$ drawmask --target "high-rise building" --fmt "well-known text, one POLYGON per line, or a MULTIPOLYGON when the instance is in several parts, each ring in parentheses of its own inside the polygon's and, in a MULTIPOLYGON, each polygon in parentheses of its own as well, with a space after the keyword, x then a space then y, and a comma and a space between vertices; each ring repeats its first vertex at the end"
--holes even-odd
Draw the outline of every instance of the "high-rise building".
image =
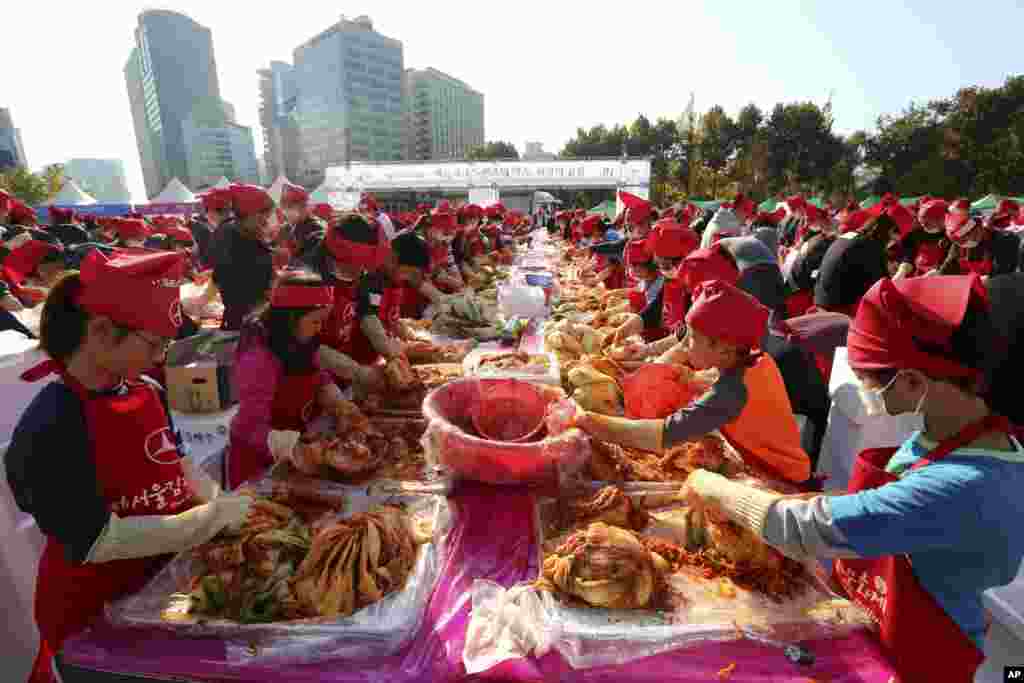
POLYGON ((185 124, 197 102, 206 102, 210 98, 220 99, 220 94, 211 31, 188 17, 178 13, 164 10, 148 10, 140 13, 135 34, 135 46, 125 68, 125 74, 147 194, 152 198, 174 177, 187 178, 189 166, 185 136, 185 124))
POLYGON ((293 115, 295 107, 297 93, 293 66, 287 63, 279 61, 272 61, 269 68, 259 70, 260 100, 260 121, 263 133, 263 158, 268 176, 273 179, 283 174, 290 178, 297 176, 300 150, 297 141, 297 131, 293 115))
POLYGON ((192 189, 201 189, 211 186, 222 176, 238 182, 255 184, 260 182, 251 128, 238 124, 234 119, 234 107, 219 98, 205 98, 195 103, 190 114, 183 122, 183 139, 187 158, 186 174, 178 177, 192 189))
POLYGON ((127 186, 123 162, 118 159, 71 159, 64 164, 64 176, 73 180, 84 191, 101 202, 123 203, 131 201, 131 196, 127 186))
POLYGON ((461 81, 431 67, 423 70, 409 69, 403 73, 405 158, 413 160, 452 159, 464 158, 470 148, 484 144, 484 96, 461 81))
POLYGON ((319 184, 327 167, 356 160, 387 161, 402 159, 403 148, 402 99, 403 47, 401 42, 376 32, 369 17, 361 16, 351 20, 345 18, 294 50, 294 81, 297 95, 292 113, 299 147, 298 166, 292 179, 309 187, 319 184))
POLYGON ((19 129, 15 127, 9 109, 0 107, 0 170, 13 167, 26 167, 27 163, 19 129))

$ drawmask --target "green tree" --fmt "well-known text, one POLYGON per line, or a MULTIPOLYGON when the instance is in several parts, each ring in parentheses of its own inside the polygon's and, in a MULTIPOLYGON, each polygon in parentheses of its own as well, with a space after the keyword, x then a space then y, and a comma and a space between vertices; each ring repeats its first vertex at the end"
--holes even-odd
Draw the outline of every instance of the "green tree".
POLYGON ((711 196, 716 198, 720 178, 734 154, 738 137, 735 124, 721 106, 715 105, 702 117, 699 150, 702 163, 711 173, 712 183, 711 196))
POLYGON ((53 197, 58 193, 65 183, 65 170, 63 164, 53 164, 45 167, 41 173, 42 176, 46 182, 47 186, 48 197, 53 197))
POLYGON ((46 178, 33 173, 22 167, 17 167, 6 172, 0 173, 0 187, 26 204, 32 206, 40 204, 47 200, 51 195, 49 191, 46 178))
POLYGON ((512 143, 503 141, 490 141, 481 146, 477 146, 470 149, 467 154, 467 159, 481 161, 508 159, 518 160, 520 157, 517 149, 512 143))

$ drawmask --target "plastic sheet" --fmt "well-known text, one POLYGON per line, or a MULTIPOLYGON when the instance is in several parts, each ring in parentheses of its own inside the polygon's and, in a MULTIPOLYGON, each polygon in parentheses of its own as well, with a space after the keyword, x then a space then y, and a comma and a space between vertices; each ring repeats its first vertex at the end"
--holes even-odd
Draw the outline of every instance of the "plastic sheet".
MULTIPOLYGON (((828 589, 823 573, 814 565, 807 565, 807 584, 801 592, 778 604, 763 595, 735 586, 728 594, 720 589, 718 581, 684 573, 674 573, 669 578, 671 590, 681 597, 679 606, 668 610, 615 610, 565 605, 548 592, 542 595, 545 620, 558 625, 558 634, 552 645, 577 669, 623 664, 668 651, 745 638, 785 643, 844 636, 871 623, 868 615, 851 603, 840 599, 828 589)), ((545 538, 557 513, 558 501, 546 500, 538 503, 538 563, 543 564, 545 542, 551 545, 555 537, 545 538)), ((664 499, 665 486, 644 487, 640 485, 623 489, 634 501, 664 499)), ((655 536, 657 532, 639 532, 646 536, 655 536)))
POLYGON ((484 348, 471 351, 463 361, 464 376, 471 377, 512 379, 549 384, 553 386, 561 386, 561 369, 556 356, 551 352, 530 354, 545 359, 545 362, 538 362, 516 370, 504 370, 481 364, 487 357, 509 353, 509 351, 496 350, 484 348))
MULTIPOLYGON (((557 436, 550 436, 539 441, 520 443, 491 441, 474 436, 472 424, 472 411, 481 393, 497 383, 514 380, 492 380, 465 379, 452 382, 431 392, 424 401, 423 412, 429 421, 423 442, 428 463, 436 464, 462 478, 494 484, 517 484, 522 483, 553 484, 577 474, 590 456, 589 438, 579 429, 571 429, 557 436)), ((549 403, 566 398, 560 389, 537 385, 543 388, 549 403)))
POLYGON ((161 630, 187 637, 216 637, 225 640, 227 661, 236 663, 248 661, 313 662, 337 656, 358 658, 387 655, 401 650, 418 630, 438 576, 440 550, 450 526, 450 514, 446 500, 440 497, 407 495, 380 497, 369 496, 361 489, 313 481, 264 482, 256 484, 257 491, 266 494, 283 487, 300 495, 321 499, 346 501, 342 517, 360 513, 385 502, 404 504, 413 518, 429 518, 434 524, 434 540, 418 548, 416 563, 403 588, 345 618, 337 619, 315 618, 260 624, 244 624, 222 619, 210 619, 188 615, 188 586, 201 567, 189 551, 174 558, 142 591, 108 606, 107 617, 112 624, 161 630), (169 613, 175 616, 170 620, 164 617, 169 613))

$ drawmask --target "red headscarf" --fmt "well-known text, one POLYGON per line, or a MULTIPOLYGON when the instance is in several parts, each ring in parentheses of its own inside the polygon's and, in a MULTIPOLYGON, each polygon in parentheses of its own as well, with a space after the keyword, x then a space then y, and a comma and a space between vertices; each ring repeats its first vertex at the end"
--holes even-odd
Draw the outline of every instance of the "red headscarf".
POLYGON ((684 258, 693 252, 699 245, 699 238, 695 231, 676 222, 672 219, 663 219, 656 224, 650 238, 653 242, 652 249, 654 256, 661 258, 684 258))
POLYGON ((869 371, 903 369, 915 369, 935 378, 976 377, 980 372, 946 356, 952 352, 951 337, 961 324, 971 301, 988 308, 987 293, 977 273, 965 276, 941 276, 910 278, 895 282, 887 278, 876 283, 864 296, 849 331, 847 343, 851 368, 869 371), (925 345, 944 354, 924 349, 925 345))
POLYGON ((681 265, 679 277, 688 291, 695 292, 700 284, 708 281, 717 280, 735 284, 739 278, 739 271, 735 264, 723 253, 723 247, 717 244, 709 248, 695 250, 686 257, 681 265))
POLYGON ((712 280, 701 284, 696 290, 694 301, 686 316, 687 325, 714 339, 723 341, 745 348, 757 348, 767 329, 770 312, 752 296, 727 282, 712 280))

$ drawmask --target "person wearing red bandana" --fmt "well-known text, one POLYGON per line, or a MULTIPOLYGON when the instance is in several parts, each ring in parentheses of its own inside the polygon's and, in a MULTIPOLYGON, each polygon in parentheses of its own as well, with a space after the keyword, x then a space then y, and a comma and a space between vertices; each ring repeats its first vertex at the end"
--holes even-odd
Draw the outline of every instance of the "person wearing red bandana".
MULTIPOLYGON (((761 340, 767 331, 770 312, 751 296, 726 282, 713 280, 699 285, 685 318, 686 332, 684 340, 672 348, 665 356, 667 362, 688 365, 698 372, 716 368, 719 377, 706 393, 687 405, 664 406, 666 414, 638 419, 611 417, 587 412, 575 424, 595 438, 629 447, 659 453, 718 429, 748 463, 776 477, 796 483, 805 482, 811 476, 810 459, 800 446, 800 436, 783 379, 773 359, 759 350, 761 340)), ((651 382, 638 376, 627 389, 627 414, 631 391, 656 392, 660 365, 650 368, 651 382)))
MULTIPOLYGON (((949 250, 947 257, 937 271, 944 275, 964 275, 972 272, 982 276, 1001 275, 1018 271, 1021 266, 1021 243, 1017 235, 997 229, 982 219, 971 215, 968 201, 960 199, 951 206, 945 221, 946 234, 953 245, 949 250)), ((994 214, 997 222, 1001 216, 994 214)))
POLYGON ((0 226, 8 225, 11 209, 13 208, 13 198, 6 192, 0 189, 0 226))
POLYGON ((879 211, 872 215, 867 212, 851 214, 846 225, 840 225, 843 231, 827 250, 822 260, 815 283, 814 306, 829 311, 854 316, 861 298, 878 281, 889 276, 888 245, 901 234, 902 229, 887 212, 879 211))
POLYGON ((311 236, 326 230, 327 224, 309 209, 309 194, 304 188, 287 183, 282 190, 280 202, 287 226, 289 245, 293 255, 299 254, 306 249, 311 236))
POLYGON ((17 199, 11 198, 8 219, 10 225, 15 226, 31 227, 37 225, 38 220, 35 211, 17 199))
POLYGON ((426 237, 430 248, 430 282, 441 292, 447 294, 453 294, 462 290, 464 286, 461 275, 456 264, 452 246, 458 233, 459 229, 456 213, 450 210, 443 211, 439 209, 432 213, 426 237))
POLYGON ((145 220, 141 219, 119 218, 114 220, 112 228, 116 236, 115 247, 119 247, 133 249, 139 249, 143 248, 146 240, 152 233, 152 228, 145 220))
POLYGON ((58 379, 44 387, 20 417, 5 457, 8 481, 18 507, 33 516, 47 540, 39 566, 35 610, 42 643, 33 680, 49 680, 51 655, 59 653, 66 638, 82 630, 103 613, 105 603, 139 590, 162 565, 167 556, 206 542, 224 528, 244 522, 251 498, 220 494, 219 487, 185 460, 160 386, 139 376, 162 359, 180 321, 179 280, 183 266, 180 254, 166 253, 118 256, 109 260, 94 251, 83 262, 81 271, 68 274, 50 291, 41 318, 40 347, 50 359, 22 375, 23 380, 38 381, 56 372, 58 379), (55 458, 59 458, 59 473, 55 472, 55 458))
POLYGON ((978 275, 881 280, 866 293, 848 333, 849 363, 862 385, 862 398, 869 415, 916 413, 923 416, 924 430, 911 436, 900 448, 872 449, 858 455, 847 495, 789 497, 756 490, 702 470, 692 473, 683 492, 694 505, 705 507, 762 537, 768 544, 796 560, 818 557, 836 557, 834 577, 852 599, 868 611, 878 624, 880 639, 901 680, 969 683, 983 658, 981 647, 988 623, 981 597, 986 589, 1012 582, 1024 556, 1024 536, 1017 531, 1024 508, 1019 492, 1024 484, 1024 447, 1007 433, 1010 425, 983 399, 981 377, 991 349, 1001 341, 991 322, 987 295, 978 275))
POLYGON ((655 297, 660 306, 651 307, 631 316, 616 329, 615 336, 616 341, 622 341, 633 335, 642 334, 648 343, 647 355, 659 354, 672 346, 684 326, 684 321, 689 303, 689 297, 684 284, 679 275, 681 266, 685 258, 698 247, 698 237, 694 231, 677 223, 673 218, 658 221, 647 240, 660 278, 660 291, 655 297))
POLYGON ((199 196, 203 214, 195 216, 191 219, 188 226, 192 233, 197 246, 200 263, 207 268, 212 267, 213 242, 219 231, 220 226, 230 219, 232 210, 232 200, 230 191, 226 188, 213 188, 199 196))
POLYGON ((502 234, 506 211, 504 205, 499 202, 485 208, 486 221, 480 228, 481 235, 485 238, 488 251, 488 259, 493 263, 499 263, 510 264, 513 256, 512 251, 513 242, 502 234))
POLYGON ((478 272, 481 267, 492 263, 491 246, 487 237, 482 231, 481 222, 484 217, 484 210, 475 204, 462 206, 457 215, 459 223, 459 233, 453 244, 453 255, 465 281, 471 285, 480 282, 480 277, 478 272))
POLYGON ((245 317, 266 303, 274 275, 273 251, 263 238, 275 206, 273 200, 264 189, 251 185, 232 185, 229 190, 235 218, 221 225, 213 244, 213 281, 220 291, 224 306, 222 329, 235 331, 239 330, 245 317))
POLYGON ((898 278, 935 274, 945 260, 950 244, 945 234, 945 218, 949 205, 941 199, 924 198, 921 202, 916 214, 916 222, 911 230, 899 239, 893 255, 894 259, 899 265, 893 277, 898 278))
POLYGON ((65 254, 61 245, 57 243, 33 239, 27 239, 9 253, 0 264, 0 281, 4 286, 5 292, 13 296, 21 304, 15 310, 25 307, 34 307, 45 299, 50 288, 54 286, 65 270, 65 254))
POLYGON ((259 475, 273 463, 273 450, 305 471, 310 458, 303 457, 303 451, 322 447, 308 440, 300 443, 300 437, 307 436, 314 421, 322 414, 341 418, 347 412, 341 391, 329 373, 321 369, 318 355, 320 333, 334 303, 334 292, 316 275, 293 271, 285 275, 272 291, 269 304, 248 319, 242 329, 234 371, 239 400, 239 409, 232 421, 227 459, 227 485, 232 489, 259 475), (291 441, 290 448, 272 448, 276 439, 291 441))
POLYGON ((76 214, 74 210, 53 206, 49 208, 50 225, 53 226, 76 223, 76 214))
POLYGON ((741 237, 727 237, 720 240, 711 247, 698 249, 687 255, 681 267, 680 276, 688 291, 693 292, 700 283, 712 279, 724 280, 747 292, 772 311, 777 319, 785 316, 785 287, 777 258, 767 245, 755 236, 749 235, 741 237))
POLYGON ((839 226, 833 229, 831 217, 821 211, 818 219, 819 230, 809 218, 807 231, 802 242, 790 252, 783 270, 784 280, 786 287, 786 301, 787 317, 795 317, 803 315, 814 307, 814 289, 820 267, 826 253, 837 238, 837 232, 847 228, 859 219, 855 214, 859 210, 855 205, 851 205, 839 213, 839 226))

